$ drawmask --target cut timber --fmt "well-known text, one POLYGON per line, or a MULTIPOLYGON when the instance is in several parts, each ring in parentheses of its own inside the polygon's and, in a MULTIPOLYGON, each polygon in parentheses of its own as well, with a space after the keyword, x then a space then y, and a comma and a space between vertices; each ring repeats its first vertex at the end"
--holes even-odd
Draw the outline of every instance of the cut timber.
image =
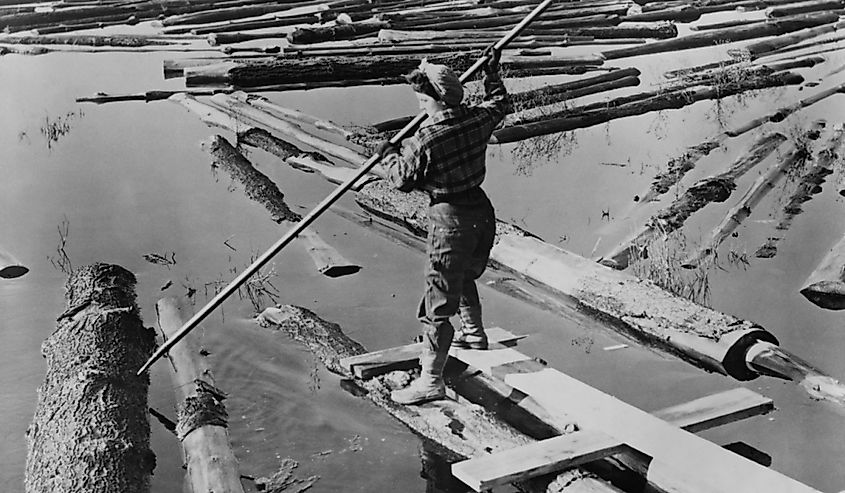
MULTIPOLYGON (((506 383, 534 398, 551 411, 566 413, 574 418, 584 430, 600 430, 635 449, 653 458, 649 468, 648 480, 683 486, 683 490, 668 491, 723 491, 757 493, 761 491, 793 493, 818 491, 788 477, 759 465, 685 431, 554 369, 546 368, 533 372, 508 374, 504 378, 506 383)), ((466 359, 467 364, 472 364, 471 359, 466 359)))
POLYGON ((769 398, 745 388, 738 388, 714 394, 654 412, 654 416, 689 432, 699 432, 750 417, 769 413, 775 409, 773 401, 769 398))
POLYGON ((233 93, 232 96, 245 101, 252 106, 269 112, 289 121, 310 125, 321 130, 339 135, 348 140, 352 133, 337 125, 330 121, 312 116, 299 111, 283 107, 274 103, 263 97, 256 95, 252 95, 248 96, 244 93, 233 93))
POLYGON ((10 279, 20 277, 26 274, 30 270, 25 266, 23 265, 9 253, 2 249, 0 249, 0 278, 10 279))
MULTIPOLYGON (((417 406, 404 406, 393 403, 389 395, 390 389, 382 378, 378 377, 363 381, 357 380, 351 384, 366 391, 366 397, 434 446, 446 460, 455 461, 509 449, 530 443, 532 439, 499 420, 488 411, 463 399, 448 399, 436 401, 417 406)), ((258 319, 263 325, 282 330, 294 339, 304 344, 334 372, 349 376, 339 361, 366 353, 365 348, 345 335, 338 325, 324 320, 304 308, 287 305, 279 308, 267 309, 258 319)), ((574 471, 561 474, 562 483, 569 485, 560 491, 566 493, 620 493, 617 489, 592 475, 574 471)), ((472 387, 474 392, 485 392, 487 379, 477 378, 473 372, 461 379, 460 385, 465 389, 472 387)), ((538 483, 530 482, 519 485, 522 490, 537 493, 546 492, 547 481, 538 483)))
POLYGON ((119 47, 167 46, 174 43, 160 37, 154 37, 139 35, 135 36, 131 35, 112 35, 108 36, 100 35, 89 35, 35 36, 31 35, 27 36, 10 36, 0 36, 0 43, 5 44, 48 45, 104 46, 119 47))
POLYGON ((804 284, 800 293, 817 306, 831 310, 845 310, 845 237, 843 237, 826 255, 804 284))
POLYGON ((775 256, 777 252, 777 247, 785 232, 790 228, 795 217, 802 213, 802 204, 812 199, 814 195, 822 191, 821 184, 825 182, 825 177, 833 173, 834 166, 841 155, 840 151, 845 133, 845 128, 839 126, 833 133, 823 149, 818 153, 816 158, 801 176, 794 191, 790 195, 788 200, 781 210, 781 216, 776 225, 777 236, 769 237, 764 244, 754 253, 757 258, 770 258, 775 256))
POLYGON ((838 15, 834 13, 821 13, 794 17, 787 17, 772 21, 766 21, 737 27, 697 32, 675 39, 657 41, 633 47, 610 50, 602 52, 606 59, 615 59, 650 54, 709 46, 721 43, 738 41, 769 36, 778 36, 802 29, 838 22, 838 15))
POLYGON ((626 447, 614 438, 597 431, 590 430, 576 432, 544 440, 493 454, 456 463, 451 466, 453 475, 478 492, 505 485, 518 480, 525 480, 546 474, 563 470, 622 452, 626 447))
MULTIPOLYGON (((300 219, 299 215, 290 210, 284 201, 284 196, 275 184, 265 175, 254 168, 250 162, 225 139, 216 134, 211 140, 203 143, 203 148, 214 157, 214 166, 221 168, 243 185, 247 196, 265 207, 277 223, 291 225, 300 219)), ((361 267, 349 261, 323 240, 311 228, 305 228, 299 237, 305 244, 307 250, 319 272, 329 277, 336 277, 353 274, 359 271, 361 267)))
POLYGON ((736 180, 772 154, 787 138, 779 133, 769 133, 760 137, 747 152, 741 155, 725 172, 700 180, 691 186, 667 208, 660 211, 651 217, 642 229, 624 241, 599 262, 617 269, 626 269, 631 261, 632 253, 647 251, 649 244, 656 239, 681 228, 690 216, 711 202, 723 202, 729 198, 736 185, 736 180))
POLYGON ((694 268, 704 259, 711 254, 715 254, 718 247, 751 213, 756 204, 772 189, 775 183, 791 169, 801 166, 809 157, 804 150, 791 146, 790 150, 776 163, 771 166, 765 173, 755 180, 749 189, 734 207, 729 210, 722 221, 714 229, 709 239, 700 246, 697 251, 690 255, 681 263, 684 268, 694 268))
POLYGON ((303 44, 342 40, 355 38, 365 34, 375 33, 381 29, 389 27, 388 22, 376 21, 367 21, 349 24, 342 24, 331 26, 308 28, 298 28, 288 35, 288 40, 292 43, 303 43, 303 44))
MULTIPOLYGON (((340 360, 340 364, 343 369, 357 378, 365 380, 395 370, 402 370, 411 369, 419 366, 418 359, 423 346, 422 342, 359 355, 340 360)), ((493 327, 486 330, 489 343, 493 346, 498 346, 514 342, 525 337, 514 335, 498 327, 493 327)))
POLYGON ((155 459, 149 443, 150 429, 147 417, 149 374, 136 375, 136 371, 152 354, 155 347, 155 332, 143 326, 135 300, 135 276, 121 266, 98 263, 74 270, 65 284, 67 308, 58 318, 56 330, 43 342, 41 351, 46 360, 46 377, 38 392, 38 401, 32 423, 27 431, 27 457, 24 483, 26 493, 78 492, 103 493, 109 492, 148 493, 155 459))
MULTIPOLYGON (((244 489, 241 483, 237 460, 231 448, 227 428, 228 415, 223 402, 225 395, 216 387, 206 356, 197 343, 195 337, 189 335, 171 349, 169 355, 173 385, 177 393, 177 413, 179 421, 176 429, 182 444, 191 491, 200 492, 242 493, 244 489)), ((156 307, 159 325, 165 336, 169 338, 181 328, 186 318, 183 314, 181 304, 173 297, 158 300, 156 307)))

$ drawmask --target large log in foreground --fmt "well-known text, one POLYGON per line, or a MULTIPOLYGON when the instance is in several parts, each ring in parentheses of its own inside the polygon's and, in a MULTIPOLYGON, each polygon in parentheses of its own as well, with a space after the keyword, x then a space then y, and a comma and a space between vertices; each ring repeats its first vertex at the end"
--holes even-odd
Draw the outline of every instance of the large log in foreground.
MULTIPOLYGON (((178 421, 176 430, 183 447, 188 479, 192 492, 243 493, 237 460, 232 451, 227 430, 228 416, 223 401, 225 394, 215 387, 215 382, 204 354, 197 345, 194 338, 189 335, 169 352, 172 379, 177 395, 177 411, 178 421)), ((156 307, 159 325, 165 336, 171 337, 181 328, 185 320, 179 302, 171 297, 158 300, 156 307)))
MULTIPOLYGON (((776 337, 757 324, 722 313, 673 295, 651 282, 606 267, 547 243, 508 223, 499 221, 497 225, 497 238, 491 254, 491 266, 540 284, 576 303, 582 309, 609 323, 612 328, 675 355, 701 368, 743 380, 757 378, 768 361, 754 361, 759 365, 752 370, 749 366, 750 350, 764 343, 777 344, 776 337)), ((406 194, 393 189, 380 179, 365 186, 356 195, 356 203, 375 216, 403 226, 418 236, 425 236, 428 198, 417 192, 406 194)), ((830 376, 818 397, 845 405, 843 386, 830 376)), ((783 378, 793 378, 783 371, 774 369, 770 372, 783 378)), ((778 348, 786 361, 791 360, 789 353, 778 348)), ((806 380, 798 379, 796 383, 804 384, 806 380)))
POLYGON ((149 446, 150 429, 147 414, 148 373, 137 377, 136 370, 152 355, 155 345, 154 332, 142 325, 135 299, 135 276, 120 266, 98 263, 74 270, 65 285, 67 308, 58 318, 57 329, 42 344, 42 353, 47 361, 45 382, 39 389, 38 403, 31 425, 27 431, 28 452, 24 487, 28 493, 106 493, 118 491, 128 493, 148 493, 155 457, 149 446))

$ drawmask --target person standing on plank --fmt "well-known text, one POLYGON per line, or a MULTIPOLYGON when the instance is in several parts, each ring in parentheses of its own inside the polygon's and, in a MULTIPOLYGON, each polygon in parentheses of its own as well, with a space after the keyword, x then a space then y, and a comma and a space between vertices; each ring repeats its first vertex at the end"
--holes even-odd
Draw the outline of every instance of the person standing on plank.
POLYGON ((423 325, 422 336, 424 348, 420 356, 421 375, 406 388, 392 392, 392 400, 401 404, 415 404, 446 397, 442 375, 450 346, 473 349, 486 349, 488 344, 482 321, 482 312, 476 282, 485 269, 495 234, 495 211, 481 185, 485 177, 487 143, 495 127, 505 118, 510 102, 499 72, 499 53, 493 49, 484 70, 484 100, 475 106, 462 105, 463 88, 456 74, 448 67, 422 61, 419 67, 406 77, 419 101, 419 106, 430 118, 397 149, 387 141, 379 145, 378 152, 383 157, 382 166, 390 182, 401 191, 422 190, 430 196, 427 252, 429 261, 425 276, 426 287, 416 315, 423 325), (449 320, 457 312, 462 326, 456 332, 449 320))

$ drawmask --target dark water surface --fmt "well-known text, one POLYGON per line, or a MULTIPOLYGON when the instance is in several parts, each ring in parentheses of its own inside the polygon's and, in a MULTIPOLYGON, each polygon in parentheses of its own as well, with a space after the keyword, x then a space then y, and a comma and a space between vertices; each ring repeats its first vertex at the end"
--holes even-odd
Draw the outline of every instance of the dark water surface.
MULTIPOLYGON (((215 283, 229 280, 284 232, 223 173, 214 175, 199 143, 215 133, 178 105, 169 102, 77 105, 73 98, 102 92, 121 93, 180 87, 180 81, 163 81, 160 62, 170 56, 153 54, 54 54, 36 57, 7 56, 0 59, 0 232, 0 246, 16 255, 32 272, 17 280, 0 282, 0 490, 21 491, 26 451, 24 432, 32 416, 45 366, 38 347, 55 327, 55 317, 63 310, 63 275, 47 259, 57 255, 58 227, 65 219, 69 227, 66 251, 74 266, 99 261, 121 264, 138 276, 138 300, 146 325, 155 325, 154 302, 163 295, 180 295, 195 288, 197 305, 205 302, 215 283), (154 265, 144 260, 143 254, 175 254, 175 266, 154 265), (48 123, 67 131, 52 141, 40 132, 48 123)), ((298 477, 320 476, 312 491, 425 491, 426 483, 420 477, 419 440, 377 408, 348 394, 300 345, 255 325, 251 303, 234 297, 198 331, 212 356, 219 386, 227 392, 233 442, 245 475, 268 476, 286 456, 299 461, 298 477)), ((663 202, 636 209, 632 200, 671 157, 713 135, 725 122, 737 124, 796 99, 795 89, 773 91, 741 102, 726 100, 720 114, 707 102, 680 111, 644 115, 577 132, 553 158, 514 159, 514 148, 524 155, 531 147, 514 145, 491 149, 488 189, 500 216, 582 256, 606 253, 663 202)), ((370 350, 404 344, 418 331, 412 314, 421 288, 422 255, 330 212, 314 228, 349 259, 364 266, 360 274, 332 280, 320 275, 300 245, 289 246, 271 267, 279 302, 302 305, 335 322, 370 350)), ((829 178, 823 193, 807 204, 774 258, 711 270, 712 306, 757 322, 778 336, 783 346, 836 376, 845 377, 843 316, 814 307, 797 294, 802 282, 845 229, 842 200, 829 178)), ((487 323, 530 335, 520 347, 562 370, 643 409, 653 410, 740 385, 635 344, 601 325, 577 315, 562 318, 483 287, 487 323), (624 342, 631 346, 614 352, 602 349, 624 342)), ((709 431, 706 437, 722 444, 741 440, 770 454, 776 469, 824 491, 845 490, 843 414, 828 404, 813 401, 792 383, 764 378, 744 384, 775 399, 779 412, 709 431)), ((365 123, 416 112, 415 100, 405 87, 325 90, 271 95, 277 102, 343 123, 365 123)), ((279 164, 258 150, 248 157, 282 189, 290 206, 303 213, 331 191, 332 185, 279 164)), ((179 491, 183 474, 177 441, 155 422, 153 444, 158 460, 153 491, 179 491)), ((613 66, 649 65, 642 82, 649 84, 668 68, 706 62, 722 52, 697 49, 676 59, 624 60, 613 66)), ((771 218, 763 213, 752 215, 728 248, 753 252, 770 232, 771 218)), ((732 161, 757 136, 755 132, 713 152, 688 178, 689 184, 732 161)), ((152 371, 151 405, 173 417, 173 393, 166 365, 159 362, 152 371)), ((844 96, 786 123, 798 129, 817 118, 826 118, 830 127, 842 122, 844 96)), ((704 236, 720 220, 719 213, 706 210, 689 225, 690 236, 704 236)), ((801 94, 843 82, 841 75, 801 94)), ((772 211, 777 199, 767 198, 758 210, 772 211)), ((845 61, 840 58, 825 63, 827 70, 845 61)), ((356 210, 347 197, 342 206, 356 210)))

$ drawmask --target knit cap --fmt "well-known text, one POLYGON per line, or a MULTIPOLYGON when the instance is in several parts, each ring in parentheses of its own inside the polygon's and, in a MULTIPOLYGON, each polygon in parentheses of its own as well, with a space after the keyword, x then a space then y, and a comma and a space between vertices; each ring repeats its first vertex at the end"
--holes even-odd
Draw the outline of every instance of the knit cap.
POLYGON ((460 104, 463 98, 463 87, 459 79, 453 70, 447 66, 443 65, 429 63, 425 58, 420 63, 419 68, 426 76, 440 97, 441 101, 450 106, 456 106, 460 104))

